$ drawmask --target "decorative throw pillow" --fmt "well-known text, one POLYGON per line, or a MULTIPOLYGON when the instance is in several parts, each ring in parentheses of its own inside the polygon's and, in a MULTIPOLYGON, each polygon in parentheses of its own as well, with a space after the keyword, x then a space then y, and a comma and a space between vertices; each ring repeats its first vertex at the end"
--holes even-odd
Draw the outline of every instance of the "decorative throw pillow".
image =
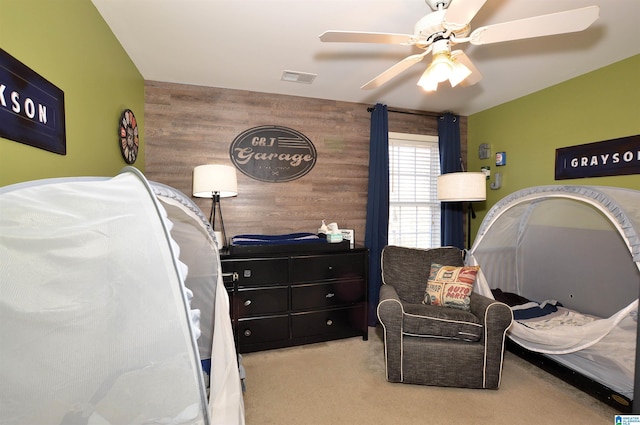
POLYGON ((469 266, 463 267, 449 266, 432 263, 423 302, 425 304, 455 308, 467 311, 470 311, 470 297, 479 267, 480 266, 469 266))

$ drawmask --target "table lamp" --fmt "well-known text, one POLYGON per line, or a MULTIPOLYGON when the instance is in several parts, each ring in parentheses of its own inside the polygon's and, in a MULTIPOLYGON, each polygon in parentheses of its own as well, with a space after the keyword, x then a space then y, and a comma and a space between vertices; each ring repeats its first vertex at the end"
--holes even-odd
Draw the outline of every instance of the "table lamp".
POLYGON ((219 248, 227 248, 227 241, 221 209, 220 199, 223 198, 237 196, 237 176, 235 167, 227 165, 213 164, 195 166, 193 173, 193 196, 203 198, 212 198, 212 208, 210 217, 210 221, 213 230, 216 235, 219 248), (220 231, 216 231, 216 218, 219 218, 219 227, 220 231))

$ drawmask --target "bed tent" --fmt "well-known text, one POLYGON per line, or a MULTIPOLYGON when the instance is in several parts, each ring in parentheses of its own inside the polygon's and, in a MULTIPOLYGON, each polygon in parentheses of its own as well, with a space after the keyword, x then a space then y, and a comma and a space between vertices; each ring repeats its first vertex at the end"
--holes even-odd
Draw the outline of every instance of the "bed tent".
POLYGON ((193 293, 191 307, 200 311, 199 322, 201 334, 197 341, 200 358, 204 366, 206 384, 209 390, 209 404, 211 423, 224 425, 244 423, 242 386, 230 317, 229 297, 222 280, 222 274, 218 251, 213 230, 207 219, 197 205, 183 193, 172 187, 156 182, 149 182, 156 196, 163 206, 172 224, 171 235, 180 247, 180 260, 184 262, 189 269, 184 283, 193 293))
MULTIPOLYGON (((70 178, 35 181, 0 188, 0 350, 0 422, 8 424, 142 424, 153 423, 202 424, 216 423, 221 408, 236 410, 222 417, 234 419, 226 423, 242 423, 242 401, 234 398, 238 391, 216 389, 211 404, 207 399, 197 342, 199 312, 191 305, 193 293, 184 282, 190 270, 181 259, 187 255, 170 235, 174 226, 146 180, 137 170, 129 167, 114 178, 70 178)), ((239 381, 222 380, 228 384, 239 387, 239 381)), ((211 302, 224 304, 225 296, 211 302)), ((226 335, 222 330, 213 340, 226 335)))
POLYGON ((614 383, 629 399, 633 398, 638 296, 640 288, 640 191, 615 187, 569 186, 536 186, 516 192, 504 198, 491 208, 481 225, 468 257, 468 263, 482 266, 476 291, 493 298, 491 290, 498 288, 536 301, 557 300, 565 307, 599 318, 583 326, 563 326, 546 330, 532 329, 516 321, 509 331, 510 338, 526 349, 547 355, 562 363, 574 353, 582 357, 587 352, 588 362, 583 357, 575 368, 598 381, 611 386, 611 380, 618 380, 608 368, 598 371, 590 361, 605 354, 597 354, 598 346, 610 343, 614 351, 631 351, 618 361, 622 369, 619 374, 624 383, 614 383), (611 340, 619 334, 622 340, 611 340))

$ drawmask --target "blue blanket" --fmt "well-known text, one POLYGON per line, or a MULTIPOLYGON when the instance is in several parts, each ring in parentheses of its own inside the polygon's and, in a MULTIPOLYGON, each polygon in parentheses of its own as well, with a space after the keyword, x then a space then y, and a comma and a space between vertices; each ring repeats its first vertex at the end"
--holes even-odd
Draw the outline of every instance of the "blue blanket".
POLYGON ((554 300, 550 300, 539 304, 535 302, 531 302, 524 304, 512 307, 513 314, 515 320, 522 320, 535 318, 544 316, 553 313, 557 311, 557 305, 561 306, 561 304, 554 300))
POLYGON ((515 320, 525 320, 544 316, 553 313, 557 311, 557 306, 562 306, 562 304, 555 300, 548 300, 541 303, 537 303, 517 294, 509 292, 503 292, 501 289, 497 288, 491 290, 495 300, 505 303, 510 306, 512 309, 515 320))

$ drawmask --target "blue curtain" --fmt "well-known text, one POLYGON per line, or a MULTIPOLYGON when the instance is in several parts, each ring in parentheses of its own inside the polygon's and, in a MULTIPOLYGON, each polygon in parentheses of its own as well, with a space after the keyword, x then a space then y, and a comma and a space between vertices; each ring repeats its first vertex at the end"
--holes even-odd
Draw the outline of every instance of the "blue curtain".
POLYGON ((369 271, 368 318, 369 326, 377 326, 377 316, 376 312, 379 299, 379 292, 381 284, 381 252, 388 242, 389 200, 388 119, 387 105, 378 103, 372 111, 370 133, 369 171, 367 213, 365 235, 365 245, 369 250, 369 271))
MULTIPOLYGON (((446 113, 438 119, 438 130, 441 174, 463 171, 462 166, 460 139, 459 117, 451 113, 446 113)), ((464 233, 464 217, 463 206, 461 202, 443 202, 441 205, 441 246, 453 246, 463 249, 465 248, 464 233)))

